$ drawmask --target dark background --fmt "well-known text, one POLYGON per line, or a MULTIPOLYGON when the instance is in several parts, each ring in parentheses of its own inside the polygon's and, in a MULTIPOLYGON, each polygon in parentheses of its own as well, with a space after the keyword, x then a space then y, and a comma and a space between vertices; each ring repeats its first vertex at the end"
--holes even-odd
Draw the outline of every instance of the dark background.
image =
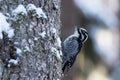
POLYGON ((120 1, 118 0, 62 0, 61 9, 61 16, 62 26, 61 37, 62 41, 65 41, 63 40, 74 32, 75 25, 76 26, 78 26, 84 28, 88 31, 89 35, 89 38, 86 43, 85 43, 79 56, 78 56, 74 65, 70 71, 65 73, 65 76, 63 80, 111 80, 120 80, 120 44, 120 1))

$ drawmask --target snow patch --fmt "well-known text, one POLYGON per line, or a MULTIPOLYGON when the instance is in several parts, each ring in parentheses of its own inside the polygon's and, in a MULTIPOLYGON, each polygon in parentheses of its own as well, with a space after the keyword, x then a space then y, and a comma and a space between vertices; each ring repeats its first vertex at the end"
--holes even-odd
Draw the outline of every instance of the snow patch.
POLYGON ((17 53, 20 57, 22 53, 21 49, 17 48, 16 49, 16 55, 17 53))
POLYGON ((18 4, 18 7, 14 10, 13 10, 12 14, 16 16, 20 14, 23 15, 27 15, 27 12, 25 8, 21 3, 19 6, 18 4))
POLYGON ((37 16, 38 18, 43 17, 43 18, 47 18, 47 17, 41 8, 37 8, 36 10, 37 16))
POLYGON ((46 34, 46 32, 44 31, 41 33, 38 34, 43 38, 45 38, 46 34))
POLYGON ((14 42, 14 45, 19 45, 19 42, 14 42))
POLYGON ((36 10, 36 6, 33 4, 28 4, 26 8, 28 12, 31 11, 32 11, 36 10))
POLYGON ((30 53, 30 48, 27 46, 25 46, 25 50, 23 51, 29 51, 30 53))
POLYGON ((10 59, 8 62, 10 63, 6 66, 11 67, 11 64, 18 65, 19 63, 19 59, 18 58, 16 59, 10 59))
POLYGON ((16 65, 18 64, 18 60, 12 59, 11 60, 10 58, 9 63, 12 63, 16 65))
POLYGON ((31 12, 32 14, 32 16, 36 16, 38 18, 42 18, 40 17, 44 18, 48 18, 47 17, 43 11, 39 6, 38 8, 33 4, 28 4, 26 8, 28 13, 31 12))
POLYGON ((57 32, 55 28, 52 28, 52 32, 55 34, 57 32))
POLYGON ((55 53, 56 57, 60 60, 61 60, 61 56, 60 55, 59 50, 55 49, 57 48, 52 47, 51 50, 52 53, 55 53))
POLYGON ((9 38, 12 38, 14 35, 14 29, 11 28, 10 25, 6 20, 7 17, 5 16, 1 13, 0 14, 0 39, 4 38, 3 37, 2 32, 6 32, 7 33, 9 38))
POLYGON ((59 36, 57 39, 57 43, 60 48, 61 46, 61 40, 59 36))
POLYGON ((35 37, 34 40, 37 41, 38 39, 39 38, 35 37))
POLYGON ((11 39, 14 35, 14 29, 10 28, 12 29, 10 29, 7 31, 9 39, 10 37, 11 39))

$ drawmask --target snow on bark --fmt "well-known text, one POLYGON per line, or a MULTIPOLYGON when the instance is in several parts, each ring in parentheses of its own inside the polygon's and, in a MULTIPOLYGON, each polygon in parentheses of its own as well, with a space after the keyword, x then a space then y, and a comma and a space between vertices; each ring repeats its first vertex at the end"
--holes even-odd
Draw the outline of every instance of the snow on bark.
POLYGON ((43 38, 45 38, 46 34, 46 32, 44 31, 41 33, 38 34, 43 38))
POLYGON ((20 21, 25 18, 26 15, 27 17, 27 12, 24 6, 24 5, 21 4, 16 7, 18 8, 15 8, 12 12, 12 17, 11 17, 13 21, 20 21))
POLYGON ((11 28, 9 23, 7 22, 6 17, 7 16, 4 16, 1 12, 0 15, 0 39, 4 38, 3 37, 3 36, 2 32, 6 32, 7 33, 9 38, 12 38, 14 35, 14 29, 11 28))
POLYGON ((16 16, 17 15, 22 14, 23 15, 27 15, 27 12, 24 6, 24 5, 21 4, 19 5, 18 6, 15 10, 13 10, 12 14, 16 16))
POLYGON ((15 59, 10 59, 9 61, 9 65, 8 63, 7 67, 11 67, 11 64, 16 65, 20 64, 19 63, 19 58, 15 59))
POLYGON ((47 18, 47 17, 43 11, 39 6, 38 8, 33 4, 28 4, 26 8, 28 13, 32 13, 32 16, 36 16, 38 18, 42 18, 40 17, 46 18, 47 18))
MULTIPOLYGON (((13 38, 15 42, 14 44, 18 46, 15 46, 16 51, 15 52, 17 55, 22 54, 22 57, 13 60, 12 57, 10 60, 9 58, 9 63, 12 63, 7 66, 11 66, 12 64, 16 65, 15 64, 19 63, 21 64, 17 67, 4 68, 4 72, 2 74, 2 79, 5 80, 11 79, 12 80, 19 80, 17 79, 24 80, 60 80, 62 72, 61 71, 61 61, 58 59, 61 59, 61 49, 60 45, 61 43, 59 35, 60 33, 60 9, 60 0, 56 0, 52 1, 51 0, 47 1, 43 0, 39 2, 39 0, 33 0, 35 1, 30 0, 29 2, 26 0, 26 2, 19 0, 18 2, 18 0, 15 2, 11 1, 7 1, 12 4, 8 6, 10 8, 6 7, 8 11, 6 12, 10 14, 11 21, 11 25, 15 28, 15 35, 13 38), (53 9, 54 2, 56 2, 55 4, 57 7, 57 9, 53 9), (24 11, 23 12, 18 10, 23 7, 24 11), (24 13, 25 13, 25 15, 20 15, 24 13), (26 11, 27 13, 27 15, 26 16, 26 11), (40 3, 39 4, 39 5, 36 4, 40 3), (16 16, 16 17, 14 16, 15 14, 16 16)), ((4 5, 6 5, 7 6, 5 2, 4 5)))

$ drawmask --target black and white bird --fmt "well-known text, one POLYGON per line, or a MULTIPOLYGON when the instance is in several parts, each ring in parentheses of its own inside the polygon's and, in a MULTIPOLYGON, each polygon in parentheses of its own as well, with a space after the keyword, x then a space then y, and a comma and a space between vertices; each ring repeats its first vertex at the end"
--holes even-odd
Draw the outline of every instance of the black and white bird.
POLYGON ((76 29, 75 27, 75 31, 74 34, 71 35, 67 38, 65 40, 62 44, 63 59, 63 65, 62 67, 63 73, 66 68, 67 70, 67 71, 71 68, 74 63, 77 56, 80 52, 82 46, 87 39, 88 38, 88 34, 86 30, 82 28, 77 27, 76 29))

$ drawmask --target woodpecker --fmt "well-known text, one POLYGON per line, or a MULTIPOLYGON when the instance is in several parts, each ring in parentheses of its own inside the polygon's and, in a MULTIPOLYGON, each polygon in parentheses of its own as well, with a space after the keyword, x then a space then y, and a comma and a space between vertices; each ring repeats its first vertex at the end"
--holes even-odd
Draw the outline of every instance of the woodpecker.
POLYGON ((71 68, 74 63, 77 56, 79 54, 83 44, 84 44, 88 37, 88 33, 85 29, 77 27, 76 26, 75 30, 74 34, 73 34, 66 38, 64 42, 62 44, 63 60, 63 64, 62 69, 63 73, 66 68, 67 70, 67 71, 71 68))

